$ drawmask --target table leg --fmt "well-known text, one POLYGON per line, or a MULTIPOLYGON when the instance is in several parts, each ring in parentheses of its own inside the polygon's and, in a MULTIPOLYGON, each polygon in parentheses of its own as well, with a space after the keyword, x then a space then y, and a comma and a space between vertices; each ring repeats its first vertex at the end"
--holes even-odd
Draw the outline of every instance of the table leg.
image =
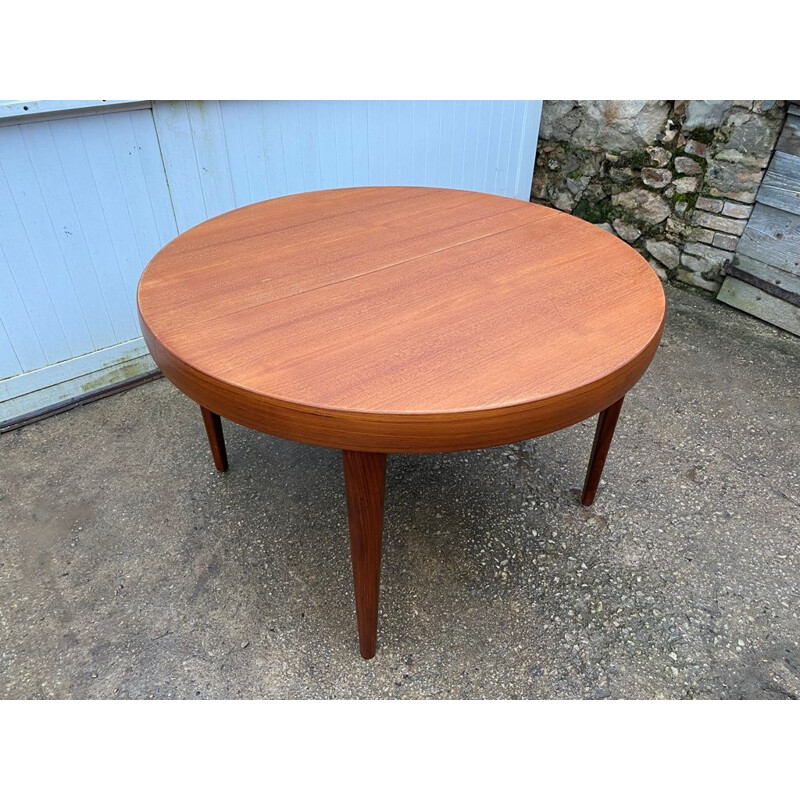
POLYGON ((581 503, 586 506, 590 506, 594 502, 595 496, 612 439, 624 398, 624 396, 616 402, 601 412, 598 419, 592 450, 581 499, 581 503))
POLYGON ((343 451, 343 464, 348 514, 357 621, 361 655, 365 660, 375 656, 377 637, 378 604, 384 500, 386 454, 343 451))
POLYGON ((220 416, 201 406, 201 410, 204 423, 216 468, 218 471, 223 472, 228 469, 228 463, 223 433, 220 416))

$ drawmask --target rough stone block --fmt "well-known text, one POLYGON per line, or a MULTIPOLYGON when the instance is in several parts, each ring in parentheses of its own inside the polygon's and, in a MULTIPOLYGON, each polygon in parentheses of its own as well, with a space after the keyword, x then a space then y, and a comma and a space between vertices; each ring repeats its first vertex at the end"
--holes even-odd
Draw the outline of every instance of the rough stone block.
POLYGON ((553 201, 553 204, 557 209, 568 212, 572 211, 576 203, 575 198, 567 191, 563 190, 557 193, 553 201))
POLYGON ((674 215, 667 220, 665 228, 666 232, 681 236, 685 235, 690 230, 690 226, 685 222, 674 215))
POLYGON ((729 202, 725 202, 722 209, 722 213, 723 215, 739 219, 749 219, 753 206, 729 202))
POLYGON ((696 268, 699 263, 701 272, 712 268, 718 269, 731 260, 732 256, 730 252, 705 244, 693 242, 687 242, 681 257, 681 263, 687 266, 693 265, 696 268), (690 262, 690 258, 695 260, 690 262))
POLYGON ((682 237, 689 233, 691 229, 690 226, 675 217, 671 217, 667 220, 665 228, 667 233, 682 237))
POLYGON ((677 279, 688 284, 716 293, 719 289, 721 285, 721 281, 711 281, 707 280, 697 273, 689 269, 683 269, 679 268, 677 272, 677 279))
POLYGON ((654 188, 662 188, 669 184, 672 178, 672 174, 669 169, 645 167, 641 171, 641 178, 643 183, 647 186, 654 188))
POLYGON ((665 125, 665 129, 663 132, 656 135, 656 140, 665 143, 672 143, 680 134, 672 119, 668 119, 665 125))
POLYGON ((620 219, 615 219, 612 223, 614 229, 621 239, 629 243, 636 241, 641 235, 641 230, 635 226, 620 219))
POLYGON ((695 228, 691 228, 686 238, 689 241, 711 244, 714 240, 715 232, 704 228, 697 227, 695 228))
POLYGON ((675 168, 679 173, 687 175, 700 175, 703 171, 703 166, 697 161, 687 156, 677 156, 675 159, 675 168))
POLYGON ((612 204, 620 206, 642 221, 652 224, 658 224, 670 216, 672 210, 669 204, 659 195, 642 188, 637 188, 632 190, 618 194, 612 197, 612 204))
POLYGON ((661 280, 665 282, 669 279, 667 273, 661 265, 657 262, 651 259, 648 259, 648 262, 653 269, 661 280))
POLYGON ((730 251, 735 251, 739 241, 739 237, 733 235, 722 233, 715 233, 713 239, 713 246, 730 251))
POLYGON ((657 168, 662 168, 668 165, 671 159, 671 152, 662 147, 653 146, 655 147, 648 147, 647 151, 650 156, 653 163, 657 168))
POLYGON ((593 182, 586 188, 582 199, 595 203, 605 199, 607 194, 605 187, 599 182, 593 182))
POLYGON ((698 177, 682 177, 677 179, 672 183, 676 191, 683 194, 692 193, 697 191, 699 181, 698 177))
POLYGON ((609 170, 609 176, 613 182, 622 184, 630 182, 635 177, 635 173, 629 168, 625 168, 611 167, 609 170))
POLYGON ((548 182, 544 180, 541 174, 535 173, 533 178, 531 196, 533 198, 542 199, 546 199, 547 193, 548 182))
POLYGON ((770 158, 770 154, 762 155, 755 155, 728 148, 716 152, 714 156, 715 160, 727 161, 757 168, 762 169, 768 165, 770 158))
POLYGON ((757 190, 751 191, 732 191, 723 193, 713 188, 709 188, 709 193, 713 195, 727 198, 747 204, 751 204, 755 202, 757 194, 757 190))
POLYGON ((746 221, 723 217, 703 211, 695 210, 692 217, 692 221, 697 225, 730 234, 741 235, 745 229, 746 221))
POLYGON ((655 259, 666 267, 672 269, 678 267, 680 260, 680 251, 676 245, 661 240, 649 239, 645 243, 645 248, 655 259))
POLYGON ((703 197, 699 197, 695 204, 695 208, 713 213, 717 213, 721 212, 724 206, 724 201, 717 199, 703 197))
POLYGON ((684 147, 685 152, 703 157, 705 157, 708 149, 706 145, 696 140, 689 140, 684 147))
POLYGON ((709 189, 709 194, 725 197, 743 202, 749 202, 741 199, 742 195, 750 194, 754 195, 759 187, 762 175, 761 171, 733 163, 714 161, 710 165, 705 175, 705 181, 709 189))
POLYGON ((578 179, 567 178, 566 183, 567 188, 576 198, 578 201, 591 180, 591 176, 585 175, 578 179))
POLYGON ((604 101, 588 100, 570 100, 566 101, 551 101, 544 104, 540 126, 540 135, 543 139, 569 142, 572 146, 591 150, 614 151, 628 151, 652 144, 663 129, 669 112, 669 102, 661 100, 604 101))
POLYGON ((724 130, 727 135, 725 149, 737 152, 745 156, 754 157, 758 156, 768 157, 773 148, 782 126, 782 120, 745 111, 737 110, 727 118, 724 130))
POLYGON ((690 100, 687 105, 683 127, 686 130, 718 128, 732 105, 732 101, 714 101, 690 100))

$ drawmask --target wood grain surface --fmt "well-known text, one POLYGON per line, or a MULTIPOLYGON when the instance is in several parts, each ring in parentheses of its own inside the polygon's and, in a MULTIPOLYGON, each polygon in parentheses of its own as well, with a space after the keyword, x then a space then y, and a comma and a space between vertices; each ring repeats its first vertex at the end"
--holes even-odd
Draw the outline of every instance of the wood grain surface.
POLYGON ((354 451, 425 452, 485 447, 538 436, 596 414, 620 399, 643 374, 657 349, 666 305, 660 281, 641 256, 614 236, 567 214, 514 199, 470 192, 414 187, 368 187, 294 195, 240 208, 190 229, 161 250, 148 265, 138 287, 138 304, 144 336, 154 358, 169 379, 204 408, 241 424, 289 439, 354 451))

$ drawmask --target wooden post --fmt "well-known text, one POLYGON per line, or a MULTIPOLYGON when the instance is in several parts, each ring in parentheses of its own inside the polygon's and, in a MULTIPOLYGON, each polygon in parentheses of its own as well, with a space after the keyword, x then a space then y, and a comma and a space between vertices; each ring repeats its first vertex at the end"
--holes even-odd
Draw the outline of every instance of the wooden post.
POLYGON ((364 659, 371 659, 376 652, 381 552, 384 503, 386 454, 343 451, 343 464, 348 513, 357 621, 361 654, 364 659))
POLYGON ((624 398, 624 396, 616 402, 601 412, 598 419, 593 445, 584 485, 581 501, 584 506, 591 506, 594 500, 624 398))

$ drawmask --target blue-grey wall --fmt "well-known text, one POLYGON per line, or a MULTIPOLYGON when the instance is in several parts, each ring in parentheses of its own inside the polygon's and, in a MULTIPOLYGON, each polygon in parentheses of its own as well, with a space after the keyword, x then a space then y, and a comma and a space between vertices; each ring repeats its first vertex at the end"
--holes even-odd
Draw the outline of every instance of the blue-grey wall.
POLYGON ((0 108, 0 423, 153 369, 137 324, 134 290, 143 268, 156 251, 181 231, 235 207, 281 195, 334 187, 366 185, 424 185, 461 188, 529 199, 541 105, 540 101, 222 101, 191 102, 177 101, 66 109, 39 104, 25 117, 20 104, 0 108))

